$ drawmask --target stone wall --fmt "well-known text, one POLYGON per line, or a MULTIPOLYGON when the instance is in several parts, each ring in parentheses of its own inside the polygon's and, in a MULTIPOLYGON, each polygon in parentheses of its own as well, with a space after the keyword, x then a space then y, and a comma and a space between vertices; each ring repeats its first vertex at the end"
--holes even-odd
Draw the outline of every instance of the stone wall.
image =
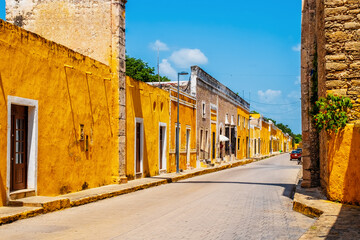
POLYGON ((301 53, 301 69, 302 119, 303 156, 303 179, 302 186, 309 187, 318 186, 320 177, 319 170, 319 136, 313 126, 310 113, 312 107, 311 103, 317 98, 317 48, 318 48, 317 44, 316 17, 316 0, 304 0, 303 3, 302 22, 301 53))
POLYGON ((6 7, 7 21, 25 29, 38 34, 45 38, 61 44, 82 54, 90 57, 111 67, 113 79, 119 82, 119 148, 120 176, 125 176, 125 121, 126 117, 125 108, 125 21, 125 8, 126 0, 59 0, 55 1, 51 0, 6 0, 6 7))
POLYGON ((303 8, 302 39, 302 107, 303 147, 304 179, 303 186, 307 187, 321 185, 327 192, 329 198, 347 202, 360 202, 360 196, 350 194, 357 188, 348 183, 350 178, 359 179, 360 175, 353 173, 355 157, 353 153, 356 149, 358 125, 360 121, 360 6, 360 0, 305 0, 303 8), (352 101, 354 108, 348 112, 349 122, 346 128, 341 130, 337 133, 330 134, 324 131, 319 134, 316 133, 312 125, 310 113, 313 101, 319 98, 331 93, 335 95, 349 97, 352 101))

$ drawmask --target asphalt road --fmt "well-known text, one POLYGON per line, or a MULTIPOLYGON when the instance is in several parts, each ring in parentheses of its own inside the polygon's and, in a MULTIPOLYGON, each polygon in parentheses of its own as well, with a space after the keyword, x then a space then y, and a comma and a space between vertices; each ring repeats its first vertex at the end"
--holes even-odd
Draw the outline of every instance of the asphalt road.
POLYGON ((288 153, 269 159, 243 166, 193 178, 176 183, 164 185, 82 206, 19 221, 8 225, 0 226, 0 239, 108 239, 118 240, 123 239, 257 239, 298 239, 312 224, 314 220, 292 211, 292 201, 290 197, 298 173, 300 168, 295 161, 290 162, 288 153))

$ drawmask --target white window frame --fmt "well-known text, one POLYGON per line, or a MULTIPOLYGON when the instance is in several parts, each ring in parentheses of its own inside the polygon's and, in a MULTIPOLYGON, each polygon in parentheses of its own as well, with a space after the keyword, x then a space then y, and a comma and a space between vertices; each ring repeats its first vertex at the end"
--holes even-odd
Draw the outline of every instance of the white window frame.
POLYGON ((8 96, 7 101, 8 106, 7 119, 7 179, 6 177, 7 192, 8 200, 10 195, 11 175, 11 105, 28 106, 28 142, 27 151, 28 155, 27 184, 26 189, 34 189, 37 195, 37 184, 38 162, 38 100, 29 99, 18 97, 12 96, 8 96))
POLYGON ((202 101, 202 118, 206 118, 206 105, 205 101, 202 101))

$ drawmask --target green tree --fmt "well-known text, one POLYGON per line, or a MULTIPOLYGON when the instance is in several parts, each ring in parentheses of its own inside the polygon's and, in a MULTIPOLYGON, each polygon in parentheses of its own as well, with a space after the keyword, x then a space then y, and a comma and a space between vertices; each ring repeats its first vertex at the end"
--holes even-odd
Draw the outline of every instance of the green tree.
MULTIPOLYGON (((148 63, 144 62, 143 60, 130 57, 126 54, 126 75, 136 80, 146 82, 158 82, 158 76, 159 75, 155 74, 155 70, 154 68, 149 66, 148 63)), ((165 82, 171 81, 170 80, 170 79, 166 77, 160 76, 160 81, 165 82)))

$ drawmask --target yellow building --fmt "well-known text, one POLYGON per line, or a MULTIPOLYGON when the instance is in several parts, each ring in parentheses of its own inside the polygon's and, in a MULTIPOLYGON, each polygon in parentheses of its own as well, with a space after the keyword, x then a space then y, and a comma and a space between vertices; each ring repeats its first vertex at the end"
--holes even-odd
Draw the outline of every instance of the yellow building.
POLYGON ((4 205, 18 190, 26 191, 32 194, 44 196, 52 196, 80 190, 109 184, 118 178, 119 163, 118 150, 118 83, 118 79, 111 79, 112 75, 110 67, 13 25, 0 20, 0 163, 0 206, 4 205))
MULTIPOLYGON (((185 170, 191 168, 196 168, 197 163, 196 154, 197 156, 196 147, 196 99, 188 94, 184 92, 180 91, 179 99, 180 97, 179 118, 180 127, 179 144, 180 149, 179 154, 179 168, 185 170)), ((168 168, 170 172, 176 172, 176 139, 177 117, 177 89, 170 86, 166 86, 170 94, 170 137, 169 135, 170 142, 169 164, 168 168)))
POLYGON ((170 117, 169 112, 169 105, 170 99, 169 92, 143 82, 137 81, 127 77, 126 80, 126 120, 126 128, 127 132, 126 137, 126 176, 130 179, 153 176, 157 175, 162 172, 167 172, 171 167, 168 155, 169 151, 169 146, 168 142, 170 117))
POLYGON ((239 159, 243 159, 247 158, 248 154, 249 131, 249 116, 250 118, 249 111, 248 111, 243 108, 239 107, 237 109, 238 113, 237 126, 237 151, 236 158, 239 159))
POLYGON ((260 132, 261 138, 261 154, 262 156, 266 156, 270 154, 270 124, 262 119, 261 128, 261 134, 260 132))

